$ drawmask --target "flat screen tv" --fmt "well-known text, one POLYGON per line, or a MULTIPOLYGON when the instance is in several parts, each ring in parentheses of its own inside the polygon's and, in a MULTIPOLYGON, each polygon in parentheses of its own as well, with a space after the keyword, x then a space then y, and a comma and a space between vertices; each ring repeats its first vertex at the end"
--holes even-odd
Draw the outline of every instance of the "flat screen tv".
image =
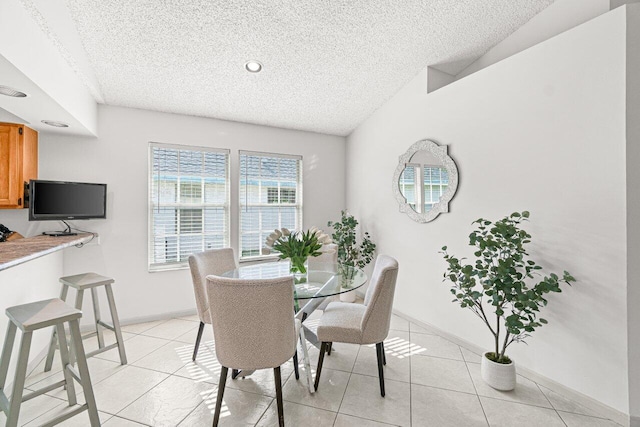
POLYGON ((106 200, 107 188, 106 184, 35 180, 31 180, 29 186, 29 221, 55 220, 106 219, 106 200))

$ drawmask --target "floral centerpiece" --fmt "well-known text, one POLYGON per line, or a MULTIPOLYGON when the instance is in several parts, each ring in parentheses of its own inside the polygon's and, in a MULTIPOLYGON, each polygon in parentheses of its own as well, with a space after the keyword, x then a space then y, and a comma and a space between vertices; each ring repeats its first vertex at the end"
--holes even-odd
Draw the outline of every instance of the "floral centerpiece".
POLYGON ((291 273, 296 274, 305 275, 307 272, 306 262, 309 256, 314 257, 321 255, 321 249, 323 245, 331 243, 330 237, 315 227, 305 231, 296 231, 292 232, 286 228, 278 229, 274 230, 266 239, 265 245, 268 249, 279 253, 279 259, 290 259, 291 264, 290 269, 291 273))

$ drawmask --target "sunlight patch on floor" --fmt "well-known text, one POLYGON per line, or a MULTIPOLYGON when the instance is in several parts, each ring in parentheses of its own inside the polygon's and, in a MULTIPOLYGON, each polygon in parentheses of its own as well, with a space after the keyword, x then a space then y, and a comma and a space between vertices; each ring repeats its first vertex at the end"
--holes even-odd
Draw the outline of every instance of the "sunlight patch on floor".
MULTIPOLYGON (((426 349, 418 345, 398 337, 393 337, 385 340, 384 343, 385 354, 395 357, 399 359, 403 359, 410 356, 422 353, 426 351, 426 349)), ((367 347, 375 348, 375 344, 371 344, 367 347)))

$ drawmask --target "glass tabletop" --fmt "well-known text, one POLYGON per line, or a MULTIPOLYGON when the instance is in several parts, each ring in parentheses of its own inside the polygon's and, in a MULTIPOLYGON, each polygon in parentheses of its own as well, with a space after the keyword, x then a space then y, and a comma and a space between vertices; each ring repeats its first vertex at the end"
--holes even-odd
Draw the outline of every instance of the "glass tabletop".
MULTIPOLYGON (((307 275, 303 280, 296 279, 294 283, 295 287, 295 300, 302 299, 321 298, 348 292, 363 286, 366 282, 367 276, 361 269, 329 263, 325 263, 310 268, 307 275)), ((291 276, 288 261, 269 262, 240 267, 222 274, 223 277, 247 279, 264 279, 291 276)))

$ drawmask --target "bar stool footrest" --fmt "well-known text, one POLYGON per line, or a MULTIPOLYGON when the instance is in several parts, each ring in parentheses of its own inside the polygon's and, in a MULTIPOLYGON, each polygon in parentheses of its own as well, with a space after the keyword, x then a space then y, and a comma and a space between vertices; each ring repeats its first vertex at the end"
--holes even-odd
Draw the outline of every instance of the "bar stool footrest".
POLYGON ((22 402, 25 402, 36 397, 58 388, 64 386, 65 384, 65 380, 62 380, 52 384, 44 387, 27 394, 23 395, 22 400, 22 402))
POLYGON ((86 358, 92 357, 96 355, 110 350, 118 347, 118 342, 111 344, 102 348, 86 353, 86 358))
POLYGON ((73 405, 78 406, 48 421, 39 427, 51 427, 56 425, 88 409, 88 405, 86 403, 82 405, 73 405))
POLYGON ((72 366, 68 365, 67 368, 68 371, 71 376, 82 386, 82 383, 81 378, 78 372, 72 366))
POLYGON ((102 325, 101 326, 114 332, 115 332, 115 328, 113 325, 109 324, 106 323, 101 320, 97 322, 97 324, 102 325))

